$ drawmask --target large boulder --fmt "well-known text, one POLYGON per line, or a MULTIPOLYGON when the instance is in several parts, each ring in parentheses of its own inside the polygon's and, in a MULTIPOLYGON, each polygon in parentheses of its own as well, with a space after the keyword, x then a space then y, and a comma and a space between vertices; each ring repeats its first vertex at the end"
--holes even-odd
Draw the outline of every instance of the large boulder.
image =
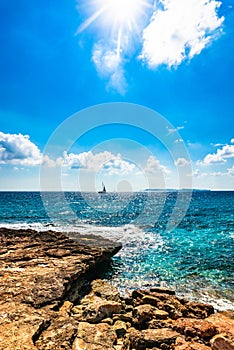
POLYGON ((173 329, 184 335, 191 337, 210 338, 214 336, 217 332, 217 330, 215 326, 211 323, 205 320, 201 320, 192 318, 179 318, 173 325, 173 329))
POLYGON ((77 320, 79 321, 93 323, 97 323, 105 319, 110 317, 114 314, 116 314, 120 313, 122 308, 122 304, 114 301, 108 300, 103 299, 92 294, 89 294, 89 295, 82 299, 81 304, 77 306, 73 307, 72 312, 73 317, 77 320))
POLYGON ((100 279, 95 279, 97 280, 92 281, 91 285, 92 291, 94 294, 104 299, 109 300, 120 302, 120 294, 118 290, 112 285, 100 279))
POLYGON ((143 349, 157 347, 164 349, 170 349, 173 343, 174 345, 176 341, 176 339, 179 335, 180 334, 168 328, 158 329, 148 329, 140 331, 138 331, 134 328, 130 328, 128 332, 128 335, 132 348, 140 350, 143 349))
POLYGON ((220 335, 220 334, 216 336, 211 340, 211 345, 213 350, 234 350, 234 342, 226 337, 225 335, 220 335))
POLYGON ((90 324, 86 322, 80 322, 78 328, 77 335, 73 343, 72 350, 115 350, 114 345, 117 341, 117 336, 115 332, 112 327, 105 323, 95 324, 90 324))

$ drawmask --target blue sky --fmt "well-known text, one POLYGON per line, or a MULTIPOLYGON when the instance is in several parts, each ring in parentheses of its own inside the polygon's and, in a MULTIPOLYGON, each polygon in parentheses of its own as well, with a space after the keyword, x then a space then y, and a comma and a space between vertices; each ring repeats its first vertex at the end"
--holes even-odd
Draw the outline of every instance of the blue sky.
MULTIPOLYGON (((125 189, 142 189, 149 184, 149 175, 162 179, 154 186, 178 187, 176 171, 189 162, 181 156, 173 160, 164 145, 144 130, 115 124, 115 118, 110 114, 109 119, 110 125, 102 126, 88 132, 80 137, 61 159, 49 159, 43 151, 53 132, 73 114, 98 104, 120 102, 141 105, 160 113, 172 126, 165 130, 165 136, 174 134, 187 150, 191 159, 190 164, 193 170, 184 175, 192 179, 194 188, 233 189, 234 129, 233 107, 234 95, 233 79, 234 41, 234 15, 233 0, 218 1, 190 0, 135 1, 131 0, 59 1, 44 0, 31 2, 27 0, 15 1, 2 0, 0 4, 1 27, 0 94, 0 190, 40 190, 39 172, 41 163, 62 168, 64 189, 77 189, 77 177, 80 169, 93 176, 97 185, 103 178, 111 190, 118 190, 118 183, 129 182, 125 189), (99 161, 99 166, 91 166, 99 161)), ((88 184, 80 189, 87 190, 88 184)))

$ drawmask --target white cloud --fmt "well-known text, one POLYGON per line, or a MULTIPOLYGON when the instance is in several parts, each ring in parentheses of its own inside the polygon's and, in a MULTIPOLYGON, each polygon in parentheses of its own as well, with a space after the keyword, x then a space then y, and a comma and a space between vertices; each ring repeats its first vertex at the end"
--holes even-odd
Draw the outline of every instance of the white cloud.
POLYGON ((97 11, 92 14, 77 30, 78 35, 96 21, 97 34, 92 51, 92 59, 101 78, 107 81, 107 88, 112 89, 123 95, 127 92, 127 86, 125 65, 127 61, 138 58, 143 62, 146 62, 149 68, 154 68, 163 64, 168 67, 177 66, 183 61, 187 59, 191 59, 197 55, 221 33, 224 17, 219 17, 218 12, 221 2, 217 0, 168 0, 148 1, 115 1, 115 4, 106 7, 106 0, 96 2, 97 11), (140 57, 139 50, 141 51, 140 57))
POLYGON ((109 161, 113 158, 113 154, 111 152, 105 151, 100 153, 94 154, 93 155, 92 151, 87 151, 89 152, 85 152, 77 154, 72 153, 68 154, 64 151, 64 165, 66 165, 72 168, 81 168, 94 171, 98 171, 103 165, 104 164, 109 161))
POLYGON ((72 153, 68 154, 64 151, 64 165, 73 168, 85 169, 91 171, 97 172, 103 169, 108 175, 119 174, 125 175, 130 173, 135 169, 135 165, 123 159, 120 154, 115 155, 110 152, 106 151, 95 154, 91 151, 78 154, 72 153))
POLYGON ((192 176, 197 177, 201 176, 201 173, 199 169, 195 169, 192 174, 192 176))
POLYGON ((143 46, 140 58, 147 63, 150 68, 154 68, 162 64, 169 66, 167 67, 178 66, 184 59, 191 59, 198 54, 210 43, 217 33, 220 28, 225 18, 218 16, 217 11, 221 4, 221 2, 214 0, 161 0, 163 8, 156 8, 152 16, 151 21, 148 26, 144 29, 143 36, 143 46))
POLYGON ((200 161, 199 160, 198 164, 202 165, 221 164, 226 163, 228 158, 234 158, 234 144, 230 145, 225 145, 220 149, 218 149, 216 153, 206 155, 206 156, 202 162, 200 161))
POLYGON ((229 167, 227 172, 229 176, 234 176, 234 164, 230 169, 229 167))
POLYGON ((108 172, 109 175, 115 175, 113 174, 119 175, 117 174, 127 175, 129 174, 135 170, 135 166, 134 164, 124 160, 121 157, 121 155, 116 155, 118 156, 108 162, 104 165, 104 169, 108 172))
POLYGON ((27 165, 37 165, 41 163, 42 156, 40 151, 38 147, 34 143, 30 141, 29 135, 16 134, 12 134, 0 132, 0 164, 12 164, 14 165, 18 164, 27 165))
POLYGON ((145 172, 149 174, 150 175, 154 175, 158 173, 170 174, 170 170, 165 166, 160 163, 154 156, 150 156, 147 161, 147 163, 145 168, 145 172))
POLYGON ((233 143, 234 143, 234 138, 232 138, 230 142, 233 143))
POLYGON ((182 167, 187 165, 191 163, 190 162, 184 158, 178 158, 174 163, 176 167, 182 167))
POLYGON ((183 143, 184 142, 183 139, 179 138, 180 139, 177 139, 173 142, 176 143, 183 143))
POLYGON ((210 145, 216 147, 216 148, 219 147, 226 145, 221 143, 217 143, 215 144, 211 143, 210 145))
POLYGON ((46 156, 43 156, 41 160, 43 161, 41 163, 45 166, 49 167, 50 168, 58 166, 63 166, 64 164, 64 159, 61 157, 60 157, 55 160, 51 159, 49 156, 45 155, 46 156))
POLYGON ((168 128, 168 134, 172 134, 180 130, 183 130, 184 128, 184 126, 179 126, 175 128, 168 128))
POLYGON ((205 177, 219 177, 217 178, 225 177, 229 177, 234 176, 234 164, 232 167, 227 169, 227 170, 222 172, 222 171, 205 172, 198 169, 195 170, 191 175, 191 176, 200 178, 205 177))
POLYGON ((108 80, 108 88, 113 89, 123 95, 126 93, 127 85, 125 77, 125 74, 123 66, 123 62, 120 56, 117 51, 116 46, 110 47, 105 45, 99 42, 94 46, 93 52, 92 59, 100 76, 103 78, 108 80))

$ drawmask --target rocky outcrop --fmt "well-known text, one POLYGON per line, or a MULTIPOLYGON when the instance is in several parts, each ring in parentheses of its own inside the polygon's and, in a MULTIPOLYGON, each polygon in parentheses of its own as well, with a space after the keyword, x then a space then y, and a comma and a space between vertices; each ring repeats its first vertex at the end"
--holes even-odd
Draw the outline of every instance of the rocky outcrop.
POLYGON ((234 350, 234 316, 233 312, 214 313, 213 307, 209 305, 188 301, 182 298, 178 298, 173 290, 155 287, 148 290, 135 290, 127 297, 121 296, 116 288, 102 280, 97 278, 97 272, 101 265, 109 261, 111 256, 119 250, 120 246, 105 240, 93 237, 84 237, 75 235, 68 237, 60 233, 50 232, 40 233, 29 231, 0 230, 1 247, 0 252, 0 350, 57 350, 61 349, 70 350, 171 350, 234 350))
MULTIPOLYGON (((121 245, 92 236, 80 236, 74 233, 71 239, 62 233, 49 231, 45 232, 37 232, 30 230, 14 230, 0 229, 0 350, 36 349, 35 344, 41 333, 46 329, 57 329, 57 336, 61 335, 61 341, 71 345, 73 337, 73 329, 77 323, 67 316, 61 316, 57 311, 65 300, 75 301, 79 296, 79 289, 82 285, 82 281, 89 274, 95 276, 96 271, 101 264, 109 261, 111 256, 120 250, 121 245)), ((57 348, 47 344, 45 348, 51 349, 57 348)))
POLYGON ((96 280, 91 283, 91 289, 90 293, 80 300, 79 305, 75 305, 70 311, 71 318, 77 321, 82 327, 82 331, 86 327, 86 332, 78 332, 74 344, 74 349, 100 349, 133 350, 161 349, 168 350, 172 349, 179 350, 233 349, 232 347, 232 328, 234 325, 233 314, 225 315, 221 313, 215 315, 212 305, 190 302, 177 297, 173 291, 158 288, 149 290, 138 290, 133 292, 129 297, 125 298, 121 297, 115 288, 101 280, 96 280), (104 339, 109 336, 106 334, 110 334, 108 346, 104 339), (100 328, 102 335, 100 341, 100 328), (115 337, 112 335, 114 330, 115 337))

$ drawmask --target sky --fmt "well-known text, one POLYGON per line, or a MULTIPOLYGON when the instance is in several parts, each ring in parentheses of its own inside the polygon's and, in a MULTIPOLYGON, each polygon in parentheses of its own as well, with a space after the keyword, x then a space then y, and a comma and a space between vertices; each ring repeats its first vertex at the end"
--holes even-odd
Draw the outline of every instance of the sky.
POLYGON ((1 0, 0 5, 1 46, 0 63, 0 190, 99 190, 103 180, 110 191, 136 191, 148 188, 185 188, 233 190, 234 180, 234 120, 233 116, 234 94, 233 74, 234 52, 234 0, 148 0, 61 0, 55 3, 51 0, 29 1, 1 0), (54 175, 59 176, 58 187, 54 185, 54 175))

